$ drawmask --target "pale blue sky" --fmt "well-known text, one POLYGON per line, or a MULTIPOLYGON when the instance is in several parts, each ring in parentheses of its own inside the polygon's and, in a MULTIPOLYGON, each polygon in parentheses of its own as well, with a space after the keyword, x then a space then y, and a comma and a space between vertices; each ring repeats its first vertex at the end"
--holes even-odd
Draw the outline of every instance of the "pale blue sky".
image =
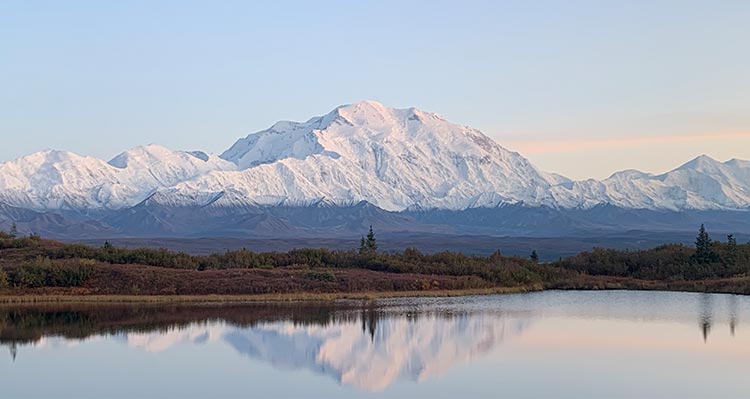
POLYGON ((413 106, 438 113, 455 122, 479 128, 505 146, 523 153, 544 169, 578 178, 605 176, 618 169, 633 168, 661 172, 703 152, 722 160, 750 155, 750 1, 478 1, 268 2, 262 4, 246 1, 0 1, 0 162, 50 147, 108 159, 125 148, 155 142, 172 148, 221 152, 242 135, 265 128, 280 119, 304 120, 343 104, 371 98, 396 107, 413 106))

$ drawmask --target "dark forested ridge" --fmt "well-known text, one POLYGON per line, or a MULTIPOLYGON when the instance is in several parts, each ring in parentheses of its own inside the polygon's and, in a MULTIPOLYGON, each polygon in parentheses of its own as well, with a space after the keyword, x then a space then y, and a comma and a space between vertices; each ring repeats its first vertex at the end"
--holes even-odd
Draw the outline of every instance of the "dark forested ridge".
POLYGON ((693 246, 670 244, 646 250, 622 250, 598 248, 552 262, 540 263, 538 251, 532 250, 527 257, 505 256, 498 251, 488 256, 469 255, 448 251, 426 254, 414 248, 398 252, 379 251, 376 235, 371 229, 361 240, 359 247, 345 250, 303 248, 282 252, 258 252, 242 249, 207 255, 193 255, 161 249, 115 247, 107 242, 98 247, 47 240, 35 235, 18 237, 16 232, 0 233, 0 286, 5 294, 153 295, 258 294, 309 292, 315 293, 489 289, 495 287, 515 287, 529 289, 560 288, 598 289, 606 288, 666 289, 750 293, 750 244, 741 244, 731 235, 720 241, 712 239, 702 225, 693 246))
MULTIPOLYGON (((701 223, 709 223, 714 231, 750 235, 750 210, 689 210, 675 211, 620 208, 604 204, 585 209, 565 209, 553 207, 510 204, 487 208, 471 208, 463 210, 417 209, 399 212, 387 211, 365 201, 345 206, 318 204, 307 206, 175 206, 148 199, 132 207, 117 210, 81 212, 67 211, 38 211, 10 206, 0 202, 0 229, 6 230, 15 222, 23 235, 35 232, 47 237, 64 240, 173 238, 194 239, 204 237, 222 238, 289 239, 333 239, 344 240, 359 236, 370 225, 391 237, 396 234, 418 237, 428 235, 509 237, 554 237, 563 240, 577 238, 622 236, 634 231, 671 238, 691 233, 701 223)), ((614 239, 602 244, 616 245, 618 240, 614 239)))

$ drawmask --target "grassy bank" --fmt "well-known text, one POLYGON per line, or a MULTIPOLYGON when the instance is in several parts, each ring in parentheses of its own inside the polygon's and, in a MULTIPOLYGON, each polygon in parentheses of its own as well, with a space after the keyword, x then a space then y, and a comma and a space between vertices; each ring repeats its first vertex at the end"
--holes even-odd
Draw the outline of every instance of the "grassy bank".
POLYGON ((414 297, 445 297, 518 293, 540 291, 543 287, 535 286, 528 287, 499 287, 480 289, 409 291, 360 292, 352 293, 317 293, 303 292, 280 294, 232 295, 74 295, 26 295, 0 294, 0 305, 35 304, 73 303, 109 304, 114 303, 196 303, 217 304, 224 303, 229 304, 267 302, 278 302, 350 300, 367 300, 383 298, 414 297))
POLYGON ((342 300, 370 300, 384 298, 415 297, 446 297, 522 293, 549 290, 637 290, 720 293, 750 295, 750 277, 723 279, 714 279, 702 281, 683 281, 671 282, 615 277, 585 276, 578 279, 558 282, 544 286, 539 285, 508 287, 499 287, 464 289, 348 292, 299 292, 243 295, 217 295, 213 294, 199 295, 92 295, 59 292, 54 294, 17 294, 10 291, 0 292, 0 306, 5 305, 71 303, 102 304, 155 304, 164 303, 207 304, 231 304, 273 302, 308 302, 342 300))
POLYGON ((750 276, 727 278, 720 278, 691 281, 682 280, 678 281, 650 280, 636 279, 624 277, 598 276, 583 276, 578 279, 555 282, 548 285, 544 289, 569 290, 639 290, 693 292, 718 293, 745 295, 750 295, 750 276))

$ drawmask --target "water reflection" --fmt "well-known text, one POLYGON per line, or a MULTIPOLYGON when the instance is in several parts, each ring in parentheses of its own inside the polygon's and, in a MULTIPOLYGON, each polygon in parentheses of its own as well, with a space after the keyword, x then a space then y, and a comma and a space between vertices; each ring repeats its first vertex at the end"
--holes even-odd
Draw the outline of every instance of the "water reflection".
POLYGON ((707 342, 708 336, 710 332, 711 328, 712 318, 713 314, 713 310, 712 295, 708 294, 702 294, 700 298, 700 316, 699 318, 700 326, 704 342, 707 342))
POLYGON ((421 381, 443 373, 454 365, 468 362, 487 353, 508 337, 507 331, 521 332, 526 321, 500 319, 483 315, 459 315, 447 317, 432 314, 414 318, 404 316, 380 317, 375 313, 363 313, 361 324, 353 321, 322 326, 318 325, 302 326, 287 322, 264 323, 253 328, 231 329, 224 334, 224 338, 235 350, 249 357, 262 360, 280 368, 302 368, 332 376, 341 383, 366 390, 381 390, 399 380, 421 381), (367 330, 361 330, 361 325, 367 325, 367 330), (513 323, 512 328, 507 328, 507 323, 513 323))
POLYGON ((736 296, 730 296, 728 300, 728 306, 730 318, 729 324, 731 336, 735 336, 736 327, 738 323, 738 300, 736 296))
POLYGON ((735 295, 718 296, 714 294, 705 294, 700 294, 699 305, 699 326, 704 343, 707 343, 711 332, 714 318, 717 312, 714 308, 714 300, 718 297, 724 299, 726 304, 726 314, 728 318, 728 324, 730 336, 735 337, 740 311, 739 300, 739 296, 735 295))
POLYGON ((331 376, 341 383, 365 390, 381 390, 400 379, 418 381, 443 373, 455 364, 468 362, 487 353, 505 339, 522 333, 531 320, 525 318, 501 317, 495 312, 406 312, 384 312, 371 303, 361 309, 345 306, 241 306, 144 308, 128 307, 103 308, 70 307, 66 309, 42 308, 3 309, 0 318, 0 343, 9 347, 14 361, 20 346, 57 345, 61 339, 71 342, 98 336, 111 336, 131 347, 155 353, 163 352, 182 344, 200 345, 209 342, 223 342, 243 356, 262 361, 280 369, 304 369, 331 376))
POLYGON ((173 349, 220 344, 246 359, 282 370, 304 370, 333 378, 341 384, 365 391, 381 391, 400 381, 423 382, 448 373, 458 365, 471 363, 488 356, 508 343, 523 345, 549 345, 553 348, 596 348, 595 341, 601 345, 631 347, 636 344, 650 345, 644 331, 654 331, 653 343, 663 343, 662 330, 678 333, 681 329, 644 330, 641 326, 665 322, 688 326, 695 333, 696 316, 701 338, 694 337, 703 346, 709 343, 713 327, 727 325, 731 337, 736 337, 739 321, 750 309, 747 298, 704 294, 626 293, 571 293, 552 292, 539 294, 435 299, 408 299, 371 302, 343 302, 332 304, 291 304, 175 306, 29 306, 0 309, 0 345, 7 346, 12 362, 23 356, 25 351, 58 348, 97 341, 114 342, 143 352, 164 354, 173 349), (580 329, 602 324, 607 328, 589 331, 580 329), (628 338, 628 329, 638 332, 636 338, 628 338))

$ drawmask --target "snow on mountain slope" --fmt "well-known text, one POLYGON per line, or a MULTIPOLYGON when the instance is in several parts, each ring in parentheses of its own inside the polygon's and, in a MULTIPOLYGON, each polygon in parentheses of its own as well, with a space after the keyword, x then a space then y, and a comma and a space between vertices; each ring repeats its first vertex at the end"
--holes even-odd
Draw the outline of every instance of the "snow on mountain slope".
POLYGON ((211 155, 200 152, 193 152, 173 151, 161 146, 153 145, 135 147, 118 155, 107 163, 112 166, 128 172, 130 178, 136 181, 143 182, 152 187, 169 187, 181 182, 215 170, 237 170, 237 166, 232 163, 224 160, 215 155, 211 155))
POLYGON ((278 122, 267 130, 253 134, 239 140, 230 148, 222 154, 221 158, 229 160, 244 169, 262 164, 271 163, 282 158, 290 158, 303 159, 310 155, 322 153, 325 151, 312 130, 321 127, 321 119, 317 118, 306 123, 284 122, 278 122))
POLYGON ((151 145, 131 149, 120 154, 108 163, 97 158, 80 156, 73 153, 61 151, 43 151, 0 164, 0 202, 29 209, 44 210, 60 209, 67 210, 78 210, 127 207, 139 202, 158 188, 171 186, 209 171, 236 169, 235 165, 212 155, 206 161, 188 153, 172 151, 160 146, 151 145))
POLYGON ((577 207, 587 208, 602 203, 606 203, 625 208, 665 209, 670 210, 697 209, 701 210, 714 209, 742 209, 750 207, 750 162, 735 159, 722 163, 707 156, 703 155, 669 172, 659 175, 654 175, 632 170, 619 172, 602 181, 589 180, 558 185, 552 188, 553 195, 560 206, 568 208, 577 207))
POLYGON ((105 162, 96 158, 84 157, 69 152, 59 151, 42 151, 11 161, 0 164, 0 201, 16 206, 33 209, 81 209, 112 200, 116 202, 120 198, 126 198, 132 194, 133 189, 126 185, 121 185, 117 171, 105 162))
POLYGON ((328 114, 303 123, 281 122, 264 131, 252 134, 239 141, 221 156, 237 164, 241 171, 231 172, 213 172, 175 186, 175 195, 185 195, 197 191, 221 191, 228 187, 243 193, 253 202, 261 204, 304 204, 326 199, 336 203, 348 204, 365 200, 387 210, 401 210, 411 207, 432 207, 456 209, 479 206, 494 206, 501 203, 551 204, 550 186, 558 181, 558 177, 540 172, 525 158, 500 146, 477 130, 453 124, 434 114, 414 109, 392 109, 370 100, 340 107, 328 114))
POLYGON ((672 171, 657 177, 665 185, 684 188, 687 192, 686 207, 697 209, 747 207, 750 203, 750 163, 737 160, 732 160, 722 163, 704 155, 697 158, 672 171))

